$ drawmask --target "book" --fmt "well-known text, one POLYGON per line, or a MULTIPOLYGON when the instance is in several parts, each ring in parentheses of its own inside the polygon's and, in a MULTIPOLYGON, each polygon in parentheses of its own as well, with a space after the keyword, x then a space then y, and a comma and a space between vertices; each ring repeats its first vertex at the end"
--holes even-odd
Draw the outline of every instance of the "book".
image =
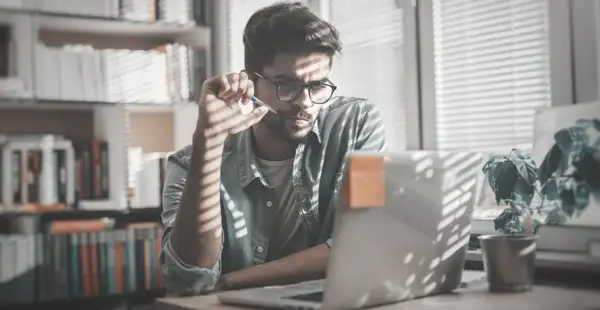
POLYGON ((158 223, 147 223, 123 227, 118 229, 110 228, 109 224, 104 226, 95 224, 93 229, 88 229, 71 222, 59 228, 60 224, 55 224, 51 233, 0 235, 0 305, 54 301, 125 294, 147 291, 164 290, 165 284, 159 261, 163 230, 158 223))

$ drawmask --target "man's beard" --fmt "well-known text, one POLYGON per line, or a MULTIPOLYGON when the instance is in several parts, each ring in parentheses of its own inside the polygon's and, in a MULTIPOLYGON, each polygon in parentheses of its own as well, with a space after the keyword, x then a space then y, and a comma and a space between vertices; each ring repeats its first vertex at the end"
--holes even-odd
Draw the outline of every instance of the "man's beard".
POLYGON ((286 114, 280 114, 278 115, 271 113, 266 114, 261 121, 270 131, 282 138, 282 139, 291 143, 300 143, 306 140, 308 133, 314 124, 314 120, 311 119, 308 126, 300 128, 299 127, 297 131, 293 130, 293 127, 286 126, 286 121, 290 121, 286 114))

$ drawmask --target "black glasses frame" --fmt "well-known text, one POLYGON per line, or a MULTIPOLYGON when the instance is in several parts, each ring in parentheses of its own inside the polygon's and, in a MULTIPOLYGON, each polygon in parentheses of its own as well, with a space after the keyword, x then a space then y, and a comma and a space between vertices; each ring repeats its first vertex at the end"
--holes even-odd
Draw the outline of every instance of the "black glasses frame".
POLYGON ((337 88, 337 86, 330 83, 326 83, 320 82, 317 84, 315 82, 309 83, 302 83, 298 85, 303 89, 290 99, 283 100, 280 95, 280 87, 281 87, 280 83, 274 81, 255 72, 250 72, 254 75, 272 84, 276 87, 276 94, 279 100, 286 102, 292 102, 296 100, 301 94, 303 90, 308 90, 309 98, 313 104, 324 104, 328 102, 332 97, 337 88), (325 100, 321 102, 317 102, 313 100, 312 95, 310 88, 315 86, 315 85, 319 85, 326 86, 331 88, 331 93, 329 97, 325 100))

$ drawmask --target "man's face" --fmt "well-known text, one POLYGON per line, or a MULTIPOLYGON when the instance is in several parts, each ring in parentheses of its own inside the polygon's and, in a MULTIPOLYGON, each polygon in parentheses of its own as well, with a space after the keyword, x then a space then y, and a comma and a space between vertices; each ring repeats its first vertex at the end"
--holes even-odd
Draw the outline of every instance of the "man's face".
POLYGON ((255 85, 255 90, 258 98, 271 106, 279 114, 269 113, 259 122, 274 133, 278 134, 287 140, 294 142, 304 139, 310 132, 322 105, 313 103, 311 96, 318 101, 318 93, 304 88, 293 101, 281 101, 280 96, 285 100, 286 93, 294 93, 288 90, 299 89, 300 85, 323 82, 327 84, 330 71, 330 56, 320 53, 312 53, 310 54, 280 54, 275 56, 273 64, 264 68, 263 72, 257 72, 265 79, 257 78, 255 85), (279 85, 279 97, 277 93, 278 87, 275 85, 279 85))

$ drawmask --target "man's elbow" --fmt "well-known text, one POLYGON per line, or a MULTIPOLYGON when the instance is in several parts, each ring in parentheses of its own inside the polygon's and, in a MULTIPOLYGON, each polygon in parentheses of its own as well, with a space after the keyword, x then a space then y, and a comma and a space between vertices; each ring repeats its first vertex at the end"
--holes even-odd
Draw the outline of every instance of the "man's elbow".
POLYGON ((212 268, 202 268, 184 263, 173 249, 167 236, 164 241, 160 257, 160 266, 165 279, 166 287, 166 294, 170 296, 186 296, 203 294, 213 291, 221 273, 220 258, 212 268))

